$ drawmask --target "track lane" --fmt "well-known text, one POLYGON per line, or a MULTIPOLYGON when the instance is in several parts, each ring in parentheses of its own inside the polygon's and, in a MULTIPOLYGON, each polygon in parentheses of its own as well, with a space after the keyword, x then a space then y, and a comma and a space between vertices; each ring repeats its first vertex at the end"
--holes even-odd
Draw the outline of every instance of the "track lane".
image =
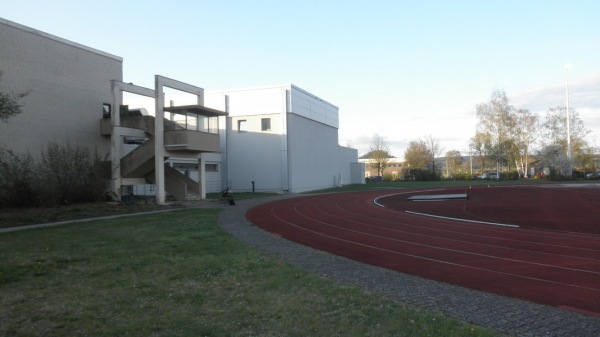
POLYGON ((478 243, 465 242, 459 243, 449 240, 429 237, 399 236, 395 233, 380 230, 376 227, 369 227, 367 231, 357 226, 339 225, 322 219, 319 214, 315 215, 313 204, 299 204, 294 207, 294 211, 303 219, 296 219, 295 223, 316 233, 343 238, 355 243, 378 247, 401 254, 417 255, 436 260, 445 261, 474 268, 479 268, 519 276, 534 278, 539 278, 553 282, 560 283, 567 279, 572 281, 564 283, 569 285, 597 290, 594 286, 600 286, 600 273, 589 268, 593 265, 585 261, 577 268, 561 266, 567 263, 556 256, 549 265, 547 255, 543 259, 534 260, 532 255, 514 254, 506 250, 500 250, 495 247, 476 247, 478 243))
POLYGON ((576 233, 547 232, 527 229, 498 229, 446 220, 434 221, 375 206, 372 200, 390 191, 302 197, 265 205, 249 211, 247 216, 250 221, 285 238, 310 246, 371 264, 442 281, 509 296, 519 297, 540 303, 598 313, 600 309, 600 237, 589 237, 576 233), (582 241, 586 247, 580 248, 582 241))

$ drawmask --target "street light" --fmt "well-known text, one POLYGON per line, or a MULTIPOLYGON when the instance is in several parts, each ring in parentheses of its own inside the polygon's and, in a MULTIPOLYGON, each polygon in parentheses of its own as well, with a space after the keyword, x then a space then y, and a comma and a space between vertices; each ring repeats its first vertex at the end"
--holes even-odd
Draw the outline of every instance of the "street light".
POLYGON ((568 76, 568 72, 571 67, 571 65, 566 63, 565 68, 566 90, 566 106, 567 128, 567 154, 570 161, 571 159, 571 144, 570 125, 570 121, 569 100, 569 89, 568 76))

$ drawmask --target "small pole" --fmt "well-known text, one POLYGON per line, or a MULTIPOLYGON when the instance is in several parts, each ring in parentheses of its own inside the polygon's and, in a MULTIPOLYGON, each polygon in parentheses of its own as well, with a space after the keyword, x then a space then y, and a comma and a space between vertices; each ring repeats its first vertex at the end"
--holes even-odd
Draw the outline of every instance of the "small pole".
POLYGON ((255 181, 250 182, 252 183, 252 193, 255 193, 255 181))

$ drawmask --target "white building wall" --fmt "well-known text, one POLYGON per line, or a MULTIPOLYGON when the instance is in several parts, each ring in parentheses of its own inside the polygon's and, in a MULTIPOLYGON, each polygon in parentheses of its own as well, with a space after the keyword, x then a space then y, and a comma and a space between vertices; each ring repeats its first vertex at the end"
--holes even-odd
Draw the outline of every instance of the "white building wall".
POLYGON ((287 101, 285 93, 289 90, 290 85, 285 86, 265 87, 238 89, 223 91, 215 91, 205 92, 205 105, 215 109, 223 109, 225 104, 230 117, 245 115, 284 113, 287 109, 286 102, 287 101))
POLYGON ((224 169, 222 162, 222 153, 203 153, 202 158, 204 159, 205 165, 209 165, 212 167, 216 166, 217 171, 213 171, 208 169, 205 170, 206 180, 205 178, 206 188, 206 193, 212 193, 219 192, 226 188, 222 182, 222 173, 224 169))
POLYGON ((292 86, 291 91, 292 113, 338 129, 339 127, 339 122, 338 107, 331 104, 299 88, 292 86))
POLYGON ((285 130, 286 92, 286 86, 256 88, 205 92, 205 105, 212 108, 223 110, 230 113, 226 123, 220 123, 221 127, 226 127, 226 133, 221 135, 221 147, 223 171, 221 175, 224 182, 234 191, 252 191, 252 180, 256 192, 271 191, 279 192, 286 189, 287 179, 287 170, 282 159, 285 155, 284 144, 285 130), (263 131, 261 121, 264 117, 270 119, 271 128, 263 131), (240 121, 245 121, 245 130, 239 130, 240 121))
POLYGON ((281 158, 282 154, 281 135, 273 130, 267 131, 261 131, 261 119, 270 117, 271 123, 277 131, 282 121, 282 114, 266 114, 262 115, 231 117, 232 128, 227 134, 227 163, 230 186, 234 191, 252 191, 252 181, 256 182, 254 186, 256 192, 271 191, 281 191, 284 171, 281 158), (240 120, 245 120, 247 124, 247 131, 238 131, 237 126, 240 120))
POLYGON ((205 104, 213 108, 226 110, 230 114, 228 131, 221 151, 226 154, 222 164, 227 167, 227 176, 233 190, 247 191, 252 188, 251 182, 255 181, 255 191, 278 191, 301 192, 332 187, 347 184, 365 182, 360 173, 356 174, 358 168, 353 166, 358 156, 357 150, 338 146, 338 138, 339 116, 337 107, 293 85, 210 92, 206 93, 205 104), (271 130, 261 130, 261 122, 262 118, 271 118, 271 130), (240 130, 240 121, 244 121, 244 130, 240 130))
POLYGON ((356 149, 345 148, 338 145, 338 138, 337 129, 294 114, 288 114, 288 140, 290 183, 290 192, 302 192, 333 187, 351 183, 352 172, 350 164, 357 161, 358 153, 356 149))
POLYGON ((98 150, 102 156, 110 151, 110 138, 101 136, 99 130, 99 121, 102 117, 102 104, 112 102, 110 79, 122 80, 122 58, 112 55, 26 27, 0 18, 0 69, 3 73, 0 82, 0 89, 4 92, 30 92, 22 101, 24 104, 22 113, 10 119, 8 123, 0 123, 0 143, 20 153, 28 151, 34 155, 38 155, 48 142, 54 141, 60 143, 70 141, 72 145, 79 145, 98 150))

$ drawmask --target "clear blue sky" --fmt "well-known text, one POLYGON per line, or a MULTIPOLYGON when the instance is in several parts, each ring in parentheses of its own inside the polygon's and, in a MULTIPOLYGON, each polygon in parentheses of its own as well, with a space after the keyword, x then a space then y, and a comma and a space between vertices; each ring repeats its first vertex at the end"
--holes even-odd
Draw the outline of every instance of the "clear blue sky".
POLYGON ((487 101, 495 88, 504 90, 514 105, 544 114, 547 107, 565 104, 565 63, 573 64, 569 74, 571 102, 595 137, 600 135, 600 1, 328 1, 226 1, 194 1, 32 0, 24 1, 0 0, 0 17, 124 58, 124 81, 153 88, 153 75, 160 74, 212 90, 292 83, 340 107, 340 144, 359 148, 359 155, 367 152, 374 134, 379 134, 390 144, 392 154, 402 157, 407 142, 430 135, 439 139, 445 149, 466 151, 469 138, 473 136, 476 122, 475 105, 487 101))

